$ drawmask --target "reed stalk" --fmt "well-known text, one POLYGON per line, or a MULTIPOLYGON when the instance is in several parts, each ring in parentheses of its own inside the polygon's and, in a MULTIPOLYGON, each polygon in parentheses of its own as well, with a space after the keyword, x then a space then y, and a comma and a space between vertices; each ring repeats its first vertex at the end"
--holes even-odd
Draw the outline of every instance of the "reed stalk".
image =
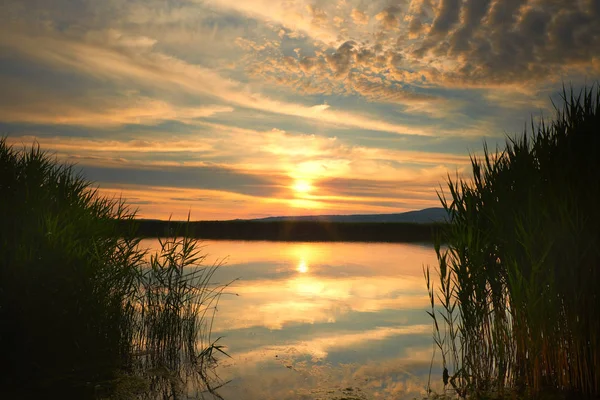
POLYGON ((598 85, 577 93, 562 88, 562 108, 556 107, 555 120, 534 125, 520 137, 508 138, 505 149, 492 152, 484 145, 483 157, 471 156, 472 180, 448 178, 449 198, 441 191, 438 197, 452 220, 438 238, 436 249, 438 264, 436 285, 428 268, 425 273, 434 325, 434 339, 442 354, 445 387, 462 396, 493 392, 517 391, 534 397, 548 391, 592 397, 600 395, 600 299, 597 288, 600 265, 600 209, 597 205, 600 193, 600 91, 598 85))
POLYGON ((75 173, 72 166, 62 165, 35 146, 19 151, 8 145, 5 138, 0 138, 0 382, 5 391, 14 388, 18 397, 25 395, 20 390, 38 390, 46 395, 53 390, 62 397, 94 398, 98 386, 126 373, 139 373, 140 368, 166 368, 176 373, 184 366, 189 366, 199 376, 208 378, 211 361, 224 348, 209 337, 216 304, 225 285, 215 285, 211 279, 219 265, 203 266, 198 241, 185 236, 161 239, 161 250, 149 258, 147 252, 141 248, 135 221, 135 214, 122 199, 102 197, 81 174, 75 173))

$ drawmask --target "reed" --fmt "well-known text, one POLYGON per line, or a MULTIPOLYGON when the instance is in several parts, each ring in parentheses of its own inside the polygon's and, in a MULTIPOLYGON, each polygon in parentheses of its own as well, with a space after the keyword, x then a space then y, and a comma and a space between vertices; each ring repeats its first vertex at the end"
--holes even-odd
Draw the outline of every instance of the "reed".
MULTIPOLYGON (((133 354, 137 355, 135 366, 139 372, 160 370, 185 382, 195 379, 202 384, 194 386, 213 392, 222 383, 212 369, 216 362, 215 354, 229 356, 218 342, 220 338, 213 340, 211 336, 211 329, 218 301, 223 291, 229 284, 214 283, 213 275, 220 266, 220 261, 208 266, 204 265, 206 255, 202 254, 198 240, 191 238, 191 232, 174 232, 173 237, 159 238, 160 249, 149 256, 149 262, 140 270, 139 287, 133 303, 138 311, 135 316, 136 335, 133 339, 134 347, 133 354)), ((153 387, 164 387, 164 379, 153 373, 153 387)))
POLYGON ((444 386, 462 397, 472 394, 518 392, 534 397, 546 392, 565 393, 591 397, 600 395, 600 298, 597 288, 600 264, 600 209, 597 204, 600 197, 600 91, 598 84, 577 94, 563 87, 561 108, 556 107, 555 120, 534 125, 520 137, 508 138, 505 149, 492 152, 485 146, 482 158, 471 156, 473 179, 448 179, 449 198, 439 192, 440 201, 451 217, 451 222, 439 236, 436 248, 439 263, 434 280, 429 267, 424 271, 430 299, 435 341, 442 355, 444 386))
POLYGON ((141 247, 134 220, 135 213, 120 199, 102 197, 72 166, 62 165, 35 146, 19 151, 6 144, 6 138, 0 139, 0 383, 5 390, 38 389, 46 393, 55 389, 63 396, 93 397, 99 383, 110 382, 124 373, 139 373, 140 367, 177 369, 183 365, 193 365, 198 375, 206 376, 210 360, 206 352, 223 348, 210 339, 210 326, 218 298, 224 287, 212 283, 211 278, 218 265, 203 267, 197 240, 186 237, 162 239, 162 249, 150 257, 141 247))

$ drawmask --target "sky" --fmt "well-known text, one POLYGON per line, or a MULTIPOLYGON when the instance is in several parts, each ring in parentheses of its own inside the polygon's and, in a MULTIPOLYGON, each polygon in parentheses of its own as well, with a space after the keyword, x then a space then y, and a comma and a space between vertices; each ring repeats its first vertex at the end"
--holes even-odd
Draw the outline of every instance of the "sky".
POLYGON ((600 0, 285 0, 4 0, 0 7, 0 131, 14 147, 29 146, 35 142, 62 162, 72 163, 107 196, 121 196, 145 218, 205 220, 317 214, 391 213, 440 206, 437 192, 446 186, 447 176, 469 176, 469 154, 480 154, 484 141, 493 149, 504 144, 507 135, 521 134, 529 120, 552 116, 562 84, 578 87, 598 81, 600 74, 600 0))

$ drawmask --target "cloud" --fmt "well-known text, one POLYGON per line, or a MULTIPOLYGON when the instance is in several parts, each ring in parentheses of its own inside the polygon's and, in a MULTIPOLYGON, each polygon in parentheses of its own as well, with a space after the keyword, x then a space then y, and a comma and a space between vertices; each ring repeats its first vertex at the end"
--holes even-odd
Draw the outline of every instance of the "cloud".
MULTIPOLYGON (((62 68, 67 67, 77 72, 101 79, 110 79, 114 82, 127 83, 135 82, 149 89, 170 92, 183 90, 190 94, 208 96, 238 106, 295 117, 306 118, 333 125, 413 135, 429 135, 424 129, 389 123, 363 115, 334 110, 315 112, 315 107, 276 100, 255 92, 251 92, 242 83, 222 77, 214 71, 156 51, 148 50, 146 41, 135 41, 99 42, 94 38, 82 41, 78 38, 66 37, 56 32, 49 32, 43 36, 24 34, 1 35, 0 43, 23 54, 29 58, 62 68), (131 47, 131 43, 141 43, 142 45, 131 47)), ((341 72, 349 58, 351 44, 341 45, 336 54, 330 56, 330 63, 341 72)))
POLYGON ((430 30, 429 33, 430 36, 436 36, 445 35, 449 31, 452 26, 458 22, 459 13, 460 13, 461 0, 441 0, 438 10, 430 30))
MULTIPOLYGON (((432 23, 426 36, 417 49, 412 53, 418 57, 421 58, 429 51, 433 48, 442 48, 438 52, 443 51, 444 40, 447 34, 454 25, 458 22, 461 4, 461 0, 441 0, 432 23)), ((421 27, 419 25, 413 28, 416 30, 421 27)), ((415 32, 411 34, 415 37, 415 32)))
POLYGON ((135 94, 115 95, 102 95, 90 93, 85 96, 79 95, 55 93, 51 94, 42 90, 33 88, 24 82, 4 82, 5 94, 0 101, 0 120, 7 122, 21 122, 33 124, 58 125, 69 125, 89 127, 113 127, 125 125, 152 125, 164 121, 177 121, 185 123, 190 123, 198 119, 212 116, 219 113, 229 113, 234 110, 231 106, 208 105, 200 105, 196 107, 186 106, 177 106, 164 101, 135 94))
POLYGON ((443 100, 432 96, 408 91, 400 85, 394 84, 390 81, 379 78, 372 78, 357 76, 352 76, 349 83, 350 87, 362 96, 372 101, 385 102, 404 104, 413 104, 419 102, 427 103, 431 102, 439 103, 443 100))
POLYGON ((369 16, 364 12, 357 9, 353 9, 351 13, 351 17, 354 23, 358 25, 364 25, 368 24, 369 20, 369 16))
POLYGON ((450 53, 461 53, 469 49, 469 41, 473 32, 480 24, 482 19, 487 13, 491 0, 466 0, 463 6, 462 17, 462 24, 452 34, 449 40, 451 48, 450 53))
POLYGON ((342 96, 354 96, 358 94, 370 102, 393 103, 406 106, 406 113, 422 114, 432 117, 447 116, 459 106, 459 101, 451 104, 440 97, 426 93, 418 93, 403 83, 412 79, 410 74, 403 70, 406 61, 401 53, 390 50, 377 53, 375 46, 362 45, 353 41, 348 41, 341 44, 335 51, 328 53, 316 52, 316 56, 304 56, 298 59, 293 57, 275 56, 265 63, 263 55, 257 56, 250 70, 253 75, 260 79, 272 81, 278 85, 290 87, 300 93, 342 96))
POLYGON ((261 45, 252 40, 242 37, 237 37, 235 40, 235 44, 247 51, 252 50, 258 52, 276 48, 279 46, 279 42, 275 41, 264 41, 261 45))
POLYGON ((490 7, 487 19, 487 24, 495 29, 501 29, 505 31, 513 25, 517 17, 518 12, 521 7, 526 4, 527 0, 495 0, 490 7))
POLYGON ((430 0, 412 0, 410 4, 407 17, 409 38, 414 39, 418 37, 422 33, 426 30, 426 26, 423 20, 428 17, 428 11, 432 8, 430 0))
POLYGON ((317 66, 317 60, 319 60, 315 57, 309 57, 305 56, 300 59, 298 64, 299 64, 300 69, 306 74, 310 74, 317 66))
POLYGON ((334 75, 339 77, 347 74, 353 61, 354 55, 354 47, 356 43, 352 41, 347 41, 338 47, 334 53, 325 55, 325 58, 328 64, 332 71, 334 71, 334 75))
POLYGON ((39 137, 28 135, 17 137, 8 137, 8 143, 13 144, 23 144, 27 145, 35 142, 39 144, 42 148, 61 153, 70 153, 74 152, 83 153, 97 153, 114 152, 127 153, 131 152, 135 153, 196 152, 206 152, 214 150, 213 146, 205 140, 184 140, 173 138, 167 140, 145 139, 115 140, 117 139, 91 139, 75 137, 66 138, 64 137, 39 137))
POLYGON ((328 21, 328 17, 326 12, 322 9, 318 7, 313 4, 310 4, 306 6, 306 7, 312 18, 312 24, 317 26, 321 26, 327 23, 328 21))
POLYGON ((285 2, 281 3, 268 0, 247 0, 243 1, 233 0, 194 0, 194 2, 204 4, 212 7, 216 9, 224 9, 233 10, 251 18, 256 18, 265 21, 271 21, 288 29, 293 32, 300 32, 313 38, 328 43, 335 42, 337 38, 337 34, 332 25, 325 24, 327 16, 326 12, 314 5, 312 1, 304 0, 291 3, 285 2))
POLYGON ((391 6, 386 8, 376 15, 375 14, 375 19, 380 22, 383 28, 389 30, 396 30, 400 27, 400 22, 399 18, 397 14, 399 14, 401 10, 399 7, 391 6))
MULTIPOLYGON (((426 41, 413 53, 418 57, 423 57, 431 48, 435 57, 447 57, 449 61, 430 71, 430 78, 444 84, 462 84, 486 86, 527 84, 531 85, 558 81, 567 74, 586 74, 597 76, 600 71, 594 68, 592 46, 600 45, 600 29, 592 10, 576 3, 567 8, 566 3, 542 0, 529 4, 522 0, 498 0, 492 2, 466 1, 462 15, 462 24, 446 38, 441 36, 436 37, 430 34, 426 41)), ((455 21, 455 13, 445 13, 444 3, 438 11, 437 17, 444 21, 441 31, 446 32, 447 21, 455 21)), ((438 32, 432 26, 432 32, 438 32)))
POLYGON ((157 167, 149 166, 139 166, 127 164, 116 167, 82 165, 83 172, 88 179, 109 184, 125 184, 134 182, 138 185, 172 187, 207 190, 216 190, 260 197, 271 197, 280 191, 275 183, 267 176, 259 176, 218 166, 161 166, 157 167))
POLYGON ((261 205, 261 197, 244 195, 233 192, 214 190, 207 190, 195 188, 181 188, 173 186, 154 186, 138 185, 130 183, 122 184, 98 182, 100 184, 99 193, 104 196, 115 197, 120 197, 126 200, 133 199, 144 199, 146 205, 141 206, 137 214, 138 218, 150 218, 180 220, 186 220, 189 212, 193 220, 207 220, 234 219, 240 217, 240 209, 250 214, 257 211, 261 216, 268 213, 268 208, 261 205))

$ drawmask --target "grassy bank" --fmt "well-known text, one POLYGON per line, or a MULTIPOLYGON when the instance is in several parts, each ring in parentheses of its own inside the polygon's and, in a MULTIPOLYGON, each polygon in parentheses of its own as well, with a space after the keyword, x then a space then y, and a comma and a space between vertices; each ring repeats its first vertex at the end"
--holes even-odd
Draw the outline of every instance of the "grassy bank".
POLYGON ((0 304, 0 384, 4 391, 40 391, 46 395, 54 391, 62 396, 94 397, 102 385, 126 374, 136 374, 154 368, 178 369, 184 362, 194 366, 198 375, 206 374, 211 351, 220 349, 210 341, 207 327, 222 287, 211 284, 211 276, 217 266, 203 267, 196 240, 186 237, 185 232, 175 232, 179 238, 163 239, 161 250, 151 256, 141 249, 134 214, 121 200, 102 197, 70 167, 61 165, 35 147, 17 152, 0 139, 0 304))
POLYGON ((600 278, 600 209, 597 202, 600 197, 600 88, 596 86, 579 94, 563 91, 564 106, 557 110, 554 120, 542 123, 520 137, 509 139, 504 150, 493 153, 486 150, 482 159, 472 158, 473 181, 448 180, 449 198, 440 199, 452 218, 441 237, 447 244, 447 250, 436 249, 439 262, 436 278, 426 270, 435 329, 434 334, 445 370, 443 381, 447 388, 461 395, 488 393, 518 393, 528 398, 537 397, 544 393, 558 393, 579 398, 595 398, 600 395, 600 297, 597 286, 600 278))
MULTIPOLYGON (((168 235, 172 229, 187 229, 195 238, 222 240, 258 240, 281 241, 335 241, 358 242, 432 242, 443 225, 439 223, 426 224, 418 223, 368 223, 301 221, 209 221, 187 222, 171 222, 155 220, 139 220, 134 223, 139 225, 138 232, 143 235, 153 237, 168 235)), ((129 225, 127 220, 123 226, 129 225)))

